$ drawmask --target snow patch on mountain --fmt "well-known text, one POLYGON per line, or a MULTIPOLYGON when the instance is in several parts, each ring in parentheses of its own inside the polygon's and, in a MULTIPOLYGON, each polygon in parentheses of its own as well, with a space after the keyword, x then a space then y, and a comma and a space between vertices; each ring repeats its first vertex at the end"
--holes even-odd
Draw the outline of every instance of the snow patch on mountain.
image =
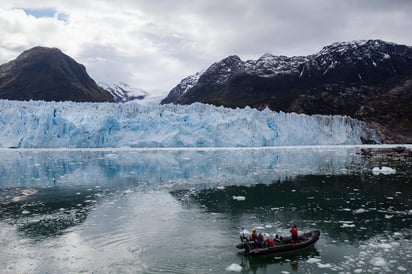
POLYGON ((368 129, 365 123, 345 116, 313 116, 291 113, 277 113, 269 110, 259 111, 251 108, 233 109, 218 107, 197 103, 190 105, 142 105, 136 102, 130 102, 122 104, 104 103, 78 103, 68 102, 16 101, 0 100, 0 147, 47 148, 72 147, 80 148, 111 147, 249 147, 295 145, 361 144, 363 140, 372 140, 379 143, 379 139, 374 131, 368 129))
POLYGON ((145 99, 148 95, 149 94, 145 91, 141 89, 133 87, 127 84, 122 82, 114 84, 109 84, 101 82, 98 85, 112 94, 116 102, 125 102, 135 100, 141 100, 145 99))

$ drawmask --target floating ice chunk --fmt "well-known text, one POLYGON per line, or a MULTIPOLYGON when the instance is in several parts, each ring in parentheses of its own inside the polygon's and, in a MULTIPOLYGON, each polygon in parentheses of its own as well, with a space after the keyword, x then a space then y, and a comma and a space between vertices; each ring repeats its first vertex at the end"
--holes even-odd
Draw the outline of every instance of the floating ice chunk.
POLYGON ((21 213, 25 215, 32 213, 31 212, 27 210, 23 210, 21 213))
POLYGON ((406 268, 402 266, 398 266, 398 268, 396 268, 400 271, 405 272, 408 270, 406 268))
POLYGON ((381 174, 386 175, 395 174, 396 172, 396 170, 392 168, 384 166, 383 167, 379 168, 381 167, 375 167, 372 169, 372 173, 375 175, 377 175, 381 174))
POLYGON ((390 219, 394 217, 394 215, 385 214, 385 219, 390 219))
POLYGON ((317 266, 320 268, 330 268, 333 266, 331 264, 327 263, 328 264, 317 263, 317 266))
POLYGON ((36 189, 23 189, 20 194, 20 195, 17 196, 12 198, 12 201, 15 202, 19 202, 25 200, 26 198, 35 194, 38 192, 36 189))
POLYGON ((355 268, 354 273, 362 273, 362 269, 356 269, 355 268))
POLYGON ((305 262, 310 263, 319 263, 321 260, 322 259, 316 258, 310 258, 305 262))
POLYGON ((239 264, 233 263, 229 266, 225 268, 227 269, 224 269, 227 271, 240 272, 242 271, 242 267, 239 264))
POLYGON ((223 186, 218 186, 217 189, 220 190, 224 190, 226 188, 223 186))
POLYGON ((281 271, 282 274, 289 274, 291 272, 285 271, 281 271))
POLYGON ((367 210, 362 208, 360 208, 358 209, 353 211, 354 214, 361 214, 367 212, 367 210))
POLYGON ((341 228, 351 228, 355 227, 355 224, 351 223, 343 223, 341 226, 341 228))
POLYGON ((383 244, 379 244, 378 247, 385 249, 389 249, 392 248, 392 245, 387 243, 381 243, 383 244))
POLYGON ((368 262, 374 266, 378 267, 382 267, 386 265, 386 262, 384 258, 380 257, 374 257, 368 262))
POLYGON ((234 199, 232 200, 243 201, 247 199, 243 196, 233 196, 232 198, 234 199))

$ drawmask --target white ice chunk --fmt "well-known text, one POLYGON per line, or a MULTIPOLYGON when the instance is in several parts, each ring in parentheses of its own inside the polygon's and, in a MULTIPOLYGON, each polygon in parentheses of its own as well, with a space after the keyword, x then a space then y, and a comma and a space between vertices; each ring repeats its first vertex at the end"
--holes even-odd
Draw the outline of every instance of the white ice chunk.
POLYGON ((392 248, 392 245, 387 243, 381 243, 383 244, 379 244, 378 247, 385 249, 389 249, 392 248))
POLYGON ((353 211, 354 214, 361 214, 367 212, 367 210, 362 208, 360 208, 358 209, 353 211))
POLYGON ((321 259, 317 258, 310 258, 305 262, 310 263, 317 263, 321 261, 321 259))
POLYGON ((383 167, 379 168, 381 167, 375 167, 372 169, 372 173, 375 175, 377 175, 381 174, 386 175, 395 174, 396 172, 396 170, 392 168, 384 166, 383 167))
POLYGON ((386 265, 386 262, 384 258, 380 257, 374 257, 368 262, 374 266, 378 267, 382 267, 386 265))
POLYGON ((406 268, 402 266, 399 266, 396 268, 400 271, 405 272, 408 270, 406 268))
POLYGON ((320 263, 317 263, 317 266, 320 268, 331 268, 332 266, 332 265, 328 263, 324 264, 320 263))
POLYGON ((225 268, 227 269, 224 269, 227 271, 240 272, 242 271, 242 267, 239 264, 233 263, 229 266, 225 268))
POLYGON ((247 199, 243 196, 233 196, 232 198, 234 199, 232 200, 243 201, 247 199))

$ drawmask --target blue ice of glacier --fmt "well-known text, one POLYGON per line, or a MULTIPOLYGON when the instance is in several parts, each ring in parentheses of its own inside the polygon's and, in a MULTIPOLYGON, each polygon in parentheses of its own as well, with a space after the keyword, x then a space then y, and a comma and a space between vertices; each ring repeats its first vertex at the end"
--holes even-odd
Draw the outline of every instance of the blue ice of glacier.
POLYGON ((188 106, 178 105, 143 105, 133 102, 123 104, 105 103, 46 102, 38 101, 29 102, 0 100, 0 147, 45 148, 60 148, 64 147, 87 148, 112 147, 246 147, 296 145, 317 145, 360 144, 364 140, 372 140, 379 142, 377 134, 368 128, 365 123, 345 116, 325 116, 317 115, 311 116, 293 113, 273 112, 269 110, 259 111, 251 108, 239 109, 232 109, 196 103, 188 106))

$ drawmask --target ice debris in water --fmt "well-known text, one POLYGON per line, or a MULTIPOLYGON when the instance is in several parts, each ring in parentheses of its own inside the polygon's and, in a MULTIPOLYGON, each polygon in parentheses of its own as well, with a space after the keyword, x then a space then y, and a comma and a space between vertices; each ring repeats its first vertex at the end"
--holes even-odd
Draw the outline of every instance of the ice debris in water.
POLYGON ((242 267, 239 264, 233 263, 229 266, 225 268, 227 269, 224 269, 227 271, 240 272, 242 271, 242 267))
POLYGON ((377 175, 381 174, 386 175, 395 174, 396 172, 396 170, 392 168, 384 166, 383 167, 379 168, 381 167, 375 167, 372 169, 372 173, 375 175, 377 175))
POLYGON ((243 196, 233 196, 232 198, 234 199, 232 200, 243 201, 247 199, 243 196))

